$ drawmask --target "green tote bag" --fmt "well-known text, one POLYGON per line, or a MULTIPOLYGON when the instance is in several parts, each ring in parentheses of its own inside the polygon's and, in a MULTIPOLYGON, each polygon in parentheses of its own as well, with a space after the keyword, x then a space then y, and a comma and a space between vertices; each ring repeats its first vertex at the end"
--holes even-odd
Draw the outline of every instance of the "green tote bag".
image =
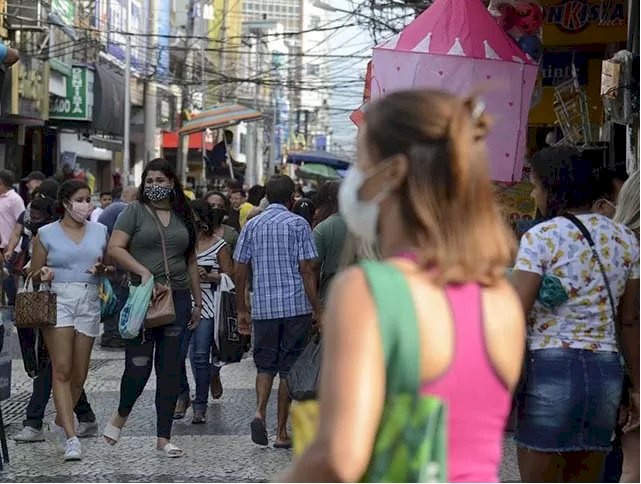
POLYGON ((438 397, 419 395, 421 385, 420 368, 420 343, 418 323, 413 300, 406 278, 399 270, 389 264, 368 261, 361 264, 366 276, 372 296, 376 304, 379 326, 383 344, 386 369, 386 399, 369 466, 361 481, 366 482, 447 482, 447 448, 446 407, 438 397))

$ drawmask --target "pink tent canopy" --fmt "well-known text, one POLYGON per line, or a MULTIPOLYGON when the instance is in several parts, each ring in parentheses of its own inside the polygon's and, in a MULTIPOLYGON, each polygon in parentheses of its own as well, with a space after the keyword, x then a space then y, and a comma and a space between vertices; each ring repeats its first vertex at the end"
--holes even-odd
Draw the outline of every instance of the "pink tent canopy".
POLYGON ((375 99, 393 91, 414 88, 435 88, 461 95, 468 95, 480 88, 488 111, 494 118, 495 123, 488 139, 488 147, 492 180, 511 183, 520 180, 525 151, 527 120, 538 67, 497 24, 480 0, 436 0, 428 9, 401 32, 374 49, 372 68, 371 96, 375 99))

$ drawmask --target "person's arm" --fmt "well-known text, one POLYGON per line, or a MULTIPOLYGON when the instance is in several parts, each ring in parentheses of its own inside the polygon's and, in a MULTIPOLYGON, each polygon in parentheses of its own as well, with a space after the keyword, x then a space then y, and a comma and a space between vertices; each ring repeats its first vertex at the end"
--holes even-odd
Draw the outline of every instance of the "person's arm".
POLYGON ((34 282, 47 281, 51 281, 53 278, 53 271, 46 266, 46 262, 48 253, 41 241, 40 236, 36 236, 33 242, 33 251, 30 266, 30 273, 33 274, 33 278, 34 282))
POLYGON ((2 60, 3 64, 10 67, 16 63, 20 60, 20 55, 18 50, 10 47, 8 47, 6 53, 6 54, 2 60))
POLYGON ((299 271, 302 277, 305 291, 309 301, 312 306, 316 320, 316 323, 320 324, 321 308, 318 290, 319 285, 318 262, 318 255, 311 230, 305 222, 302 229, 299 233, 299 271))
POLYGON ((217 257, 218 263, 221 269, 217 272, 211 272, 207 274, 207 280, 216 284, 220 283, 221 278, 221 274, 225 274, 233 278, 234 274, 233 261, 232 261, 230 249, 228 244, 226 244, 222 247, 221 247, 216 257, 217 257))
POLYGON ((509 280, 519 296, 525 315, 528 315, 535 303, 540 287, 542 279, 541 275, 536 273, 519 270, 514 270, 510 275, 509 280))
POLYGON ((130 240, 130 236, 125 232, 121 230, 114 230, 109 241, 107 253, 110 258, 115 262, 117 266, 129 272, 140 276, 142 284, 146 282, 152 277, 151 273, 146 267, 140 263, 129 253, 128 248, 130 240))
POLYGON ((312 306, 316 323, 320 323, 321 312, 321 308, 318 291, 319 287, 318 267, 319 265, 316 260, 303 260, 299 262, 299 269, 303 282, 305 292, 312 306))
POLYGON ((236 261, 234 268, 234 280, 236 295, 236 303, 239 333, 247 335, 251 334, 251 322, 248 310, 246 294, 249 270, 249 266, 247 263, 243 263, 236 261))
POLYGON ((551 257, 549 246, 553 245, 544 239, 550 235, 543 236, 541 232, 537 228, 533 228, 522 237, 519 248, 514 269, 510 274, 508 278, 520 298, 526 318, 530 312, 537 298, 543 276, 549 264, 549 260, 551 257))
POLYGON ((285 473, 277 478, 277 482, 357 482, 364 474, 370 460, 383 408, 385 396, 385 368, 383 348, 377 322, 377 314, 362 270, 355 268, 346 271, 337 277, 331 291, 324 319, 323 349, 320 388, 319 394, 320 418, 316 439, 285 473))
POLYGON ((197 261, 197 258, 193 250, 188 259, 188 273, 191 292, 194 301, 194 305, 192 309, 190 322, 188 327, 192 330, 196 328, 200 321, 202 309, 202 294, 200 284, 200 278, 197 261))
POLYGON ((639 382, 640 374, 640 349, 639 294, 640 286, 638 278, 628 280, 620 304, 620 317, 621 319, 619 340, 621 345, 621 350, 625 359, 628 373, 633 385, 633 391, 638 393, 641 387, 639 382))
POLYGON ((8 260, 14 252, 19 242, 22 237, 22 233, 24 229, 24 225, 19 223, 15 223, 14 227, 10 238, 5 249, 4 254, 8 260))
POLYGON ((325 259, 327 254, 327 250, 325 242, 326 232, 326 223, 321 222, 313 231, 315 245, 318 255, 319 262, 322 263, 325 259))
POLYGON ((16 193, 11 204, 11 209, 12 219, 17 222, 20 217, 25 211, 25 205, 23 199, 16 193))

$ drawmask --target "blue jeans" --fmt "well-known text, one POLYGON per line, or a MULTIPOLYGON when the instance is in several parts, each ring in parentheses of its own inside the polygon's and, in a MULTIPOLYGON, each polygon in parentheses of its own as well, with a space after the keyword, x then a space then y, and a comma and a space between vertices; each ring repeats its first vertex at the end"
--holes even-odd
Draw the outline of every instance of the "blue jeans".
POLYGON ((202 319, 197 327, 193 332, 189 356, 193 375, 196 387, 193 405, 194 410, 204 410, 208 402, 208 394, 213 365, 210 362, 211 349, 214 339, 214 319, 202 319))
POLYGON ((518 423, 515 434, 516 443, 520 447, 543 452, 572 452, 579 451, 608 452, 611 448, 611 441, 621 400, 623 381, 623 371, 619 354, 614 352, 598 352, 576 349, 553 348, 530 351, 526 363, 523 386, 517 397, 518 423))
POLYGON ((180 383, 179 400, 183 402, 189 401, 190 397, 190 392, 189 381, 187 377, 185 361, 189 354, 192 371, 196 385, 196 397, 193 403, 195 409, 200 404, 203 409, 207 404, 207 391, 211 376, 220 372, 220 367, 213 362, 217 361, 214 340, 214 319, 202 319, 194 331, 187 330, 182 343, 180 351, 181 366, 180 371, 180 383), (195 361, 194 352, 200 353, 205 353, 203 357, 199 356, 195 361), (200 366, 202 370, 198 376, 196 366, 200 366), (208 369, 209 370, 205 370, 205 361, 208 369), (199 384, 201 394, 199 399, 199 384), (212 363, 210 365, 210 354, 212 363))

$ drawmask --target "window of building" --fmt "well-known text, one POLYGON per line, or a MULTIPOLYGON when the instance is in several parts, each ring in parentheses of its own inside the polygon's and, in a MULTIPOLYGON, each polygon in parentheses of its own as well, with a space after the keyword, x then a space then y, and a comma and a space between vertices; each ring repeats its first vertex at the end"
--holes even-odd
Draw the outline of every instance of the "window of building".
POLYGON ((313 15, 315 16, 311 16, 310 21, 310 28, 315 29, 319 28, 320 26, 320 22, 321 20, 319 16, 313 15))
POLYGON ((315 64, 308 64, 307 67, 307 71, 308 75, 313 76, 319 76, 320 69, 319 71, 319 65, 315 64))

